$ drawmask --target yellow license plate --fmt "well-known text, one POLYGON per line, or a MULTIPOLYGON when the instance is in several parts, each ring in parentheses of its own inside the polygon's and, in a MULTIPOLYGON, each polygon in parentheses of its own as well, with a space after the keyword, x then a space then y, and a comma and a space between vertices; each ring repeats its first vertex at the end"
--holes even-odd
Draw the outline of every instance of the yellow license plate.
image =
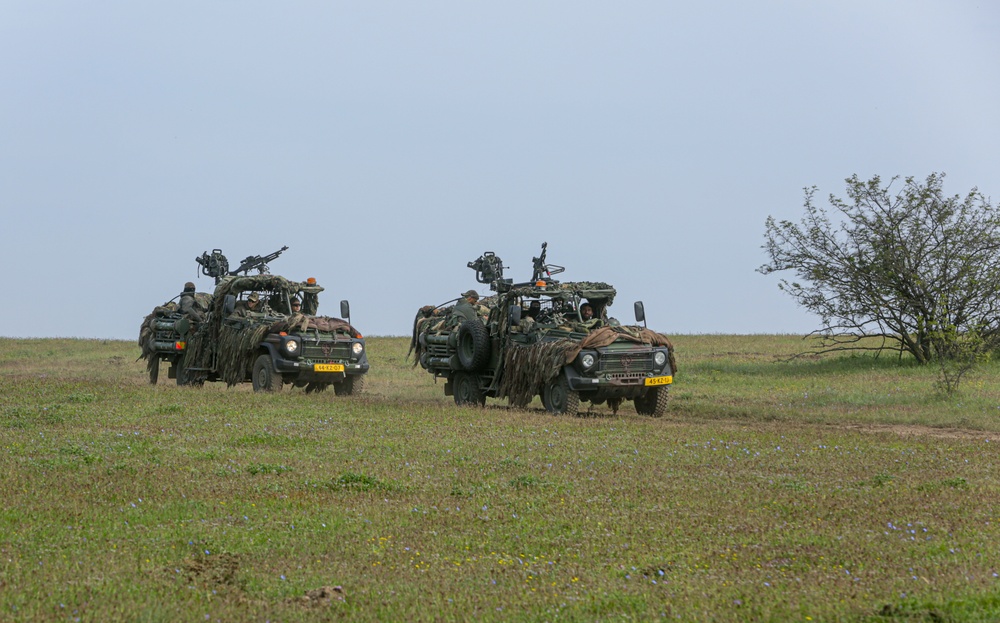
POLYGON ((314 364, 314 372, 344 372, 345 368, 344 364, 336 364, 329 363, 325 364, 314 364))
POLYGON ((650 377, 645 379, 644 383, 646 386, 650 386, 665 385, 672 384, 672 376, 660 376, 658 377, 650 377))

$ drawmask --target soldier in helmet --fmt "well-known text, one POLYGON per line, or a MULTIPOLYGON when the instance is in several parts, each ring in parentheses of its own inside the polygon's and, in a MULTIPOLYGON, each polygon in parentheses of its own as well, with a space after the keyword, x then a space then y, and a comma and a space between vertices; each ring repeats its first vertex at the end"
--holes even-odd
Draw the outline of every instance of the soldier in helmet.
POLYGON ((479 299, 478 293, 474 290, 468 290, 462 294, 456 305, 451 312, 463 320, 478 320, 479 317, 475 307, 478 303, 479 299))
POLYGON ((199 323, 204 320, 204 316, 198 306, 195 297, 195 284, 192 282, 186 282, 180 296, 179 305, 179 311, 190 318, 192 322, 199 323))

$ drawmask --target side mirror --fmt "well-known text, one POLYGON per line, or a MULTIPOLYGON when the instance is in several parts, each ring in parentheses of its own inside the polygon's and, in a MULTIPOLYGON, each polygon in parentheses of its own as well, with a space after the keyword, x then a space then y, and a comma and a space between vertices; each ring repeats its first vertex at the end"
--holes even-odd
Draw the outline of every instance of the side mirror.
POLYGON ((636 301, 634 304, 634 310, 636 322, 645 324, 644 306, 642 301, 636 301))
POLYGON ((510 306, 510 325, 515 326, 520 325, 522 313, 522 309, 520 305, 515 304, 510 306))
POLYGON ((235 308, 236 298, 233 294, 226 294, 224 300, 223 311, 225 316, 232 314, 235 308))
POLYGON ((340 313, 343 318, 349 321, 350 313, 350 306, 348 300, 342 300, 340 303, 340 313))

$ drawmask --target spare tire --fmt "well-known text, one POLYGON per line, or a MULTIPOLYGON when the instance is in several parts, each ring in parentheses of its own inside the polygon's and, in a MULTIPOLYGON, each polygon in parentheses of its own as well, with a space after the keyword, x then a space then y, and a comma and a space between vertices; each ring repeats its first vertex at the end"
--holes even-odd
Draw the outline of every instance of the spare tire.
POLYGON ((458 327, 457 353, 462 369, 469 371, 475 371, 480 369, 488 363, 490 358, 490 340, 488 332, 484 324, 478 320, 466 320, 458 327))

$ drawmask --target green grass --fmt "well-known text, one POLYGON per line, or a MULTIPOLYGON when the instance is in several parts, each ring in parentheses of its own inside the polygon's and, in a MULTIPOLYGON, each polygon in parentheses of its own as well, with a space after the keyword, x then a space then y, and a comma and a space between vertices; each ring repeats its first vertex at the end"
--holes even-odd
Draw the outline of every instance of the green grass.
POLYGON ((676 336, 679 366, 670 413, 660 420, 638 416, 628 404, 615 415, 603 405, 582 418, 552 417, 536 403, 521 411, 492 400, 486 409, 456 407, 429 375, 406 360, 406 338, 368 338, 372 369, 364 396, 351 398, 289 390, 276 395, 256 395, 246 386, 177 387, 161 372, 161 385, 149 386, 135 344, 124 341, 0 340, 0 620, 243 621, 357 620, 610 621, 990 621, 1000 619, 1000 366, 989 364, 950 399, 934 393, 935 371, 884 357, 786 358, 804 346, 796 336, 709 336, 676 336), (309 599, 307 591, 340 586, 344 601, 309 599))

